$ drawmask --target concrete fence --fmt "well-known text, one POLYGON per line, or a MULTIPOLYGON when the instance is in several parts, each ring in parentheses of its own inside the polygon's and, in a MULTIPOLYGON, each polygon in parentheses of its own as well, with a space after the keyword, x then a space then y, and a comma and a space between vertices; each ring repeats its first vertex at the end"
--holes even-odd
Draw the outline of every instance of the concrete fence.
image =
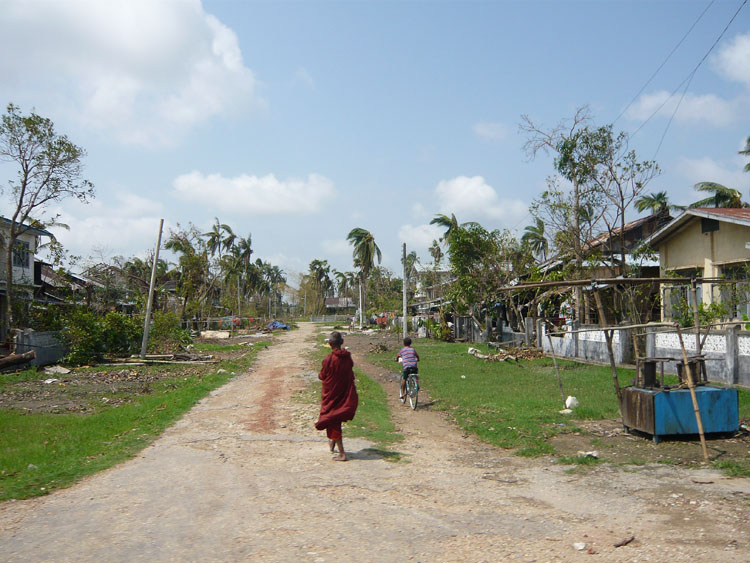
MULTIPOLYGON (((353 315, 318 315, 316 316, 309 316, 310 322, 324 323, 337 322, 344 322, 348 325, 349 322, 353 315)), ((357 315, 355 323, 356 325, 359 321, 359 318, 357 315)), ((365 318, 366 324, 368 319, 365 318)))
MULTIPOLYGON (((742 325, 738 324, 719 330, 712 330, 706 337, 705 332, 701 334, 701 341, 705 337, 701 352, 706 359, 706 372, 709 380, 723 383, 750 386, 750 332, 740 330, 742 325)), ((673 330, 661 330, 654 328, 646 332, 646 356, 651 357, 669 357, 680 359, 682 354, 677 332, 673 330)), ((682 336, 687 356, 696 355, 695 331, 684 330, 682 336)), ((678 361, 664 363, 665 373, 676 373, 676 365, 678 361)))
POLYGON ((53 364, 59 361, 67 354, 67 350, 60 340, 58 332, 39 332, 28 329, 15 334, 15 350, 17 354, 25 353, 34 350, 36 353, 36 358, 29 363, 34 366, 43 366, 53 364))
MULTIPOLYGON (((537 324, 537 346, 549 354, 553 349, 556 356, 574 358, 605 363, 609 363, 609 355, 603 330, 598 330, 586 332, 565 332, 561 335, 547 336, 545 321, 539 320, 537 324)), ((613 351, 616 364, 630 364, 635 362, 631 333, 630 329, 620 329, 613 332, 613 351)), ((574 322, 572 326, 573 331, 580 327, 574 322)), ((582 328, 596 328, 583 326, 582 328)))
MULTIPOLYGON (((706 359, 706 371, 709 381, 750 386, 750 332, 742 331, 739 324, 720 330, 714 330, 706 336, 704 331, 701 335, 701 340, 705 337, 701 352, 706 359)), ((537 325, 537 345, 549 354, 552 349, 557 356, 608 363, 609 356, 603 331, 597 330, 586 332, 567 332, 547 338, 546 325, 540 320, 537 325)), ((646 348, 641 350, 641 354, 652 358, 674 358, 664 362, 664 373, 677 374, 677 364, 682 362, 682 353, 677 330, 654 327, 646 330, 646 348)), ((632 338, 632 329, 623 328, 613 331, 613 348, 615 363, 619 365, 636 363, 632 338)), ((695 332, 687 329, 682 332, 685 349, 688 356, 696 355, 695 332)), ((578 329, 574 322, 573 330, 578 329)))

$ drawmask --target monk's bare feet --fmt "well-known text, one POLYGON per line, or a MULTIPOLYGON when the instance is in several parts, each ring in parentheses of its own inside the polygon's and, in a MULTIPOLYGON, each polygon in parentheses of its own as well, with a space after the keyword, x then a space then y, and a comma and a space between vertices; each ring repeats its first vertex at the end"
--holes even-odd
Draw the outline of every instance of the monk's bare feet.
POLYGON ((333 460, 334 461, 346 461, 348 460, 346 454, 340 453, 340 454, 334 457, 333 460))
POLYGON ((335 448, 336 444, 334 440, 330 440, 329 438, 329 447, 331 452, 333 453, 335 450, 335 448))

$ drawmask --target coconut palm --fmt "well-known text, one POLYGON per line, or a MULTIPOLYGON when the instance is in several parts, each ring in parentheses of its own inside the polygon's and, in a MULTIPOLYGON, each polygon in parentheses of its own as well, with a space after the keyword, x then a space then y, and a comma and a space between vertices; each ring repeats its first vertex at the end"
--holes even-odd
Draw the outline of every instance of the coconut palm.
POLYGON ((479 225, 475 222, 466 222, 459 224, 454 213, 450 217, 444 214, 437 214, 430 222, 430 224, 437 225, 446 229, 440 240, 447 243, 450 242, 450 238, 453 233, 460 228, 479 225))
POLYGON ((431 225, 436 225, 445 228, 445 231, 443 235, 440 239, 442 241, 448 241, 451 235, 459 226, 455 214, 453 214, 449 217, 444 214, 437 214, 430 222, 431 225))
POLYGON ((545 223, 537 217, 536 224, 527 226, 524 233, 521 238, 522 243, 526 244, 533 254, 540 256, 542 262, 546 261, 546 257, 548 250, 548 242, 545 236, 545 223))
POLYGON ((712 207, 719 208, 742 208, 749 205, 742 201, 742 195, 738 190, 730 188, 715 182, 700 182, 694 186, 696 190, 713 194, 713 195, 693 203, 688 208, 712 207))
POLYGON ((346 240, 353 245, 353 257, 362 274, 365 281, 375 264, 375 256, 379 264, 382 260, 382 255, 381 251, 375 242, 373 235, 365 229, 361 228, 354 228, 349 233, 346 240))
POLYGON ((431 247, 429 248, 429 252, 433 259, 433 264, 435 269, 438 269, 441 260, 443 256, 443 253, 437 240, 433 240, 431 247))
POLYGON ((348 278, 347 273, 334 270, 333 275, 336 280, 336 283, 338 295, 340 297, 344 296, 344 295, 348 289, 348 278))
POLYGON ((236 236, 229 225, 220 223, 217 216, 215 222, 209 232, 203 234, 202 236, 207 237, 206 246, 212 257, 218 253, 220 259, 222 255, 222 250, 227 251, 235 244, 236 236))
MULTIPOLYGON (((347 240, 353 247, 353 257, 355 268, 359 268, 361 282, 364 288, 366 288, 366 282, 370 273, 374 266, 376 256, 379 264, 382 260, 382 255, 381 251, 375 242, 374 236, 368 231, 362 228, 353 228, 347 236, 347 240)), ((363 302, 366 301, 363 292, 363 302)))
MULTIPOLYGON (((744 149, 740 151, 738 151, 738 154, 740 154, 744 156, 750 157, 750 136, 746 139, 746 143, 744 149)), ((749 162, 745 165, 744 170, 746 172, 750 172, 750 162, 749 162)))
POLYGON ((417 272, 417 265, 419 261, 416 251, 412 251, 405 256, 405 262, 402 256, 402 266, 404 266, 405 276, 404 282, 408 290, 409 285, 409 281, 415 279, 417 272))
POLYGON ((653 214, 666 212, 676 207, 668 202, 668 196, 666 191, 659 191, 650 193, 641 197, 635 201, 636 210, 639 212, 649 211, 653 214))

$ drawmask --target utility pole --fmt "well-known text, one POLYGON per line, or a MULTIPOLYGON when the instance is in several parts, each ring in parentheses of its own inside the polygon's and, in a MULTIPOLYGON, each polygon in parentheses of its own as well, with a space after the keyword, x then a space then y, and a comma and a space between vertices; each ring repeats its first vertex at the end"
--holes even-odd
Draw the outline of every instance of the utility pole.
POLYGON ((160 219, 160 223, 158 237, 153 260, 147 304, 144 325, 144 329, 140 357, 145 358, 150 327, 150 321, 153 299, 153 295, 156 275, 156 271, 160 247, 164 219, 160 219))
POLYGON ((407 289, 408 279, 407 274, 406 251, 406 243, 403 243, 402 252, 403 274, 403 338, 406 338, 408 330, 407 329, 408 324, 407 313, 407 289))

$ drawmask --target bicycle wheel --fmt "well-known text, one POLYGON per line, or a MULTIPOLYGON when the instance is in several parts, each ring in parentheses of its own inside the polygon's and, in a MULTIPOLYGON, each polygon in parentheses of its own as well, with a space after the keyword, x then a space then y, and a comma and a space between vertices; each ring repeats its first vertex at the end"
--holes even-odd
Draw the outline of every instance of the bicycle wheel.
POLYGON ((407 384, 409 400, 410 405, 413 411, 416 409, 418 402, 418 386, 416 377, 413 376, 408 378, 407 384))

